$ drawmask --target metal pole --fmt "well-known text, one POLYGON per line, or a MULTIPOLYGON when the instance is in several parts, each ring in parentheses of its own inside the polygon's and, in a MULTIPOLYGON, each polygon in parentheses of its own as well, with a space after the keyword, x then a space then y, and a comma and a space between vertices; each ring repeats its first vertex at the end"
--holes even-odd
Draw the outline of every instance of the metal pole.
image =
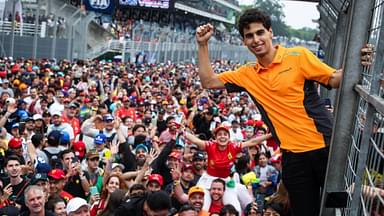
POLYGON ((16 0, 11 1, 13 2, 12 7, 12 19, 11 34, 10 51, 9 55, 12 57, 13 57, 14 53, 14 45, 15 33, 14 35, 15 27, 15 8, 16 0))
MULTIPOLYGON (((346 11, 340 11, 337 22, 336 29, 335 37, 334 50, 332 60, 332 64, 331 65, 335 68, 341 68, 345 49, 345 45, 346 31, 341 27, 346 26, 347 26, 348 21, 348 17, 346 13, 346 11)), ((328 92, 330 98, 332 102, 332 104, 335 104, 336 96, 336 92, 337 91, 333 90, 328 92)))
POLYGON ((53 36, 51 50, 51 58, 55 58, 56 54, 56 50, 57 36, 57 31, 58 27, 57 29, 58 23, 58 14, 55 13, 62 10, 68 5, 65 2, 59 9, 55 11, 54 18, 54 19, 53 36))
MULTIPOLYGON (((333 50, 334 52, 335 39, 336 35, 334 33, 331 37, 326 50, 327 55, 325 59, 325 62, 330 65, 332 61, 334 54, 333 50)), ((329 93, 328 89, 327 89, 324 87, 320 87, 320 94, 321 98, 327 98, 329 93)))
POLYGON ((81 15, 75 20, 77 21, 72 22, 72 20, 80 11, 80 9, 79 8, 76 12, 71 15, 68 19, 69 29, 67 37, 68 41, 67 42, 67 59, 71 60, 72 48, 72 41, 73 37, 74 25, 76 25, 78 22, 80 18, 81 20, 81 15))
POLYGON ((123 41, 122 56, 122 63, 126 62, 125 61, 126 49, 126 44, 125 35, 123 41))
POLYGON ((81 59, 85 59, 86 42, 87 32, 87 24, 86 20, 85 15, 82 20, 83 33, 82 34, 82 41, 81 50, 80 48, 81 52, 80 55, 79 55, 81 59))
POLYGON ((41 4, 41 0, 37 0, 37 12, 35 20, 35 28, 33 44, 33 49, 32 58, 36 59, 37 57, 37 50, 38 40, 39 30, 39 20, 41 4))
POLYGON ((88 31, 90 24, 93 20, 96 17, 94 16, 88 16, 88 18, 86 22, 85 29, 85 37, 84 52, 84 58, 85 58, 89 57, 87 56, 88 50, 88 39, 89 31, 88 31))
POLYGON ((171 48, 171 61, 174 62, 175 61, 174 58, 175 51, 174 47, 175 49, 176 40, 173 34, 172 36, 172 40, 171 43, 172 41, 171 48))
POLYGON ((56 47, 57 27, 57 23, 58 19, 56 14, 54 17, 53 37, 52 40, 51 53, 51 57, 52 59, 55 58, 56 47))
POLYGON ((81 14, 80 16, 76 21, 71 24, 70 35, 68 39, 69 40, 68 47, 67 51, 68 51, 67 55, 69 60, 72 61, 73 61, 73 49, 74 51, 73 47, 74 43, 73 40, 75 28, 74 27, 82 18, 81 14))
POLYGON ((46 13, 51 13, 52 9, 51 10, 52 6, 52 0, 48 0, 46 1, 47 3, 47 9, 46 13))
POLYGON ((177 43, 176 48, 178 56, 177 57, 177 63, 181 62, 180 61, 181 53, 179 47, 180 49, 180 43, 177 43))
POLYGON ((336 114, 333 129, 332 143, 330 147, 330 153, 322 199, 321 210, 321 215, 324 215, 325 203, 326 197, 333 192, 341 192, 345 191, 344 176, 344 171, 347 165, 348 160, 347 155, 351 145, 351 133, 354 119, 353 117, 356 112, 358 101, 356 92, 353 90, 355 85, 359 80, 362 67, 360 63, 360 50, 366 42, 367 34, 367 30, 370 26, 370 22, 374 0, 356 0, 351 2, 350 8, 349 31, 347 40, 346 53, 344 57, 344 74, 342 80, 341 86, 338 93, 338 102, 336 108, 336 114))

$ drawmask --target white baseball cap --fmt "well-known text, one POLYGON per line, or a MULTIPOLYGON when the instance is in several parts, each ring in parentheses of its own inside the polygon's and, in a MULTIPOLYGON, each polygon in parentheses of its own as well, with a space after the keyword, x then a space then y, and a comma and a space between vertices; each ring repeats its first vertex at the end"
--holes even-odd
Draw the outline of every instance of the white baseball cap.
POLYGON ((112 170, 116 168, 116 167, 120 167, 120 169, 124 170, 124 168, 125 168, 123 164, 117 163, 112 163, 112 170))
POLYGON ((85 206, 89 207, 89 206, 86 200, 83 199, 79 197, 76 197, 72 199, 68 202, 66 209, 67 214, 69 214, 73 212, 75 212, 82 207, 85 206))
POLYGON ((63 114, 59 111, 54 111, 52 112, 51 113, 52 117, 53 116, 57 115, 61 117, 62 115, 63 114))
POLYGON ((42 115, 40 114, 34 114, 33 116, 33 120, 36 120, 43 119, 42 115))

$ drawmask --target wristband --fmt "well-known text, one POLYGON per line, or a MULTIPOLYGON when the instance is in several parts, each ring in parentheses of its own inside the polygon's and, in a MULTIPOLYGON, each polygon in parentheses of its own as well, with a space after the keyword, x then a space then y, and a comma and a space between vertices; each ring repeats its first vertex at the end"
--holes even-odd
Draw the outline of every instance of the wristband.
POLYGON ((174 187, 180 184, 180 180, 175 180, 173 183, 173 185, 174 187))

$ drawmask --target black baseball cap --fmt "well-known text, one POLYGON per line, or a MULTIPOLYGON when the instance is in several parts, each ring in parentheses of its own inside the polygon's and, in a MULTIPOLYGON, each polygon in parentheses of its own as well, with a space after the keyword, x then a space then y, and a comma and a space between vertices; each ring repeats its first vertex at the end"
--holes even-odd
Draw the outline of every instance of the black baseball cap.
POLYGON ((196 152, 195 152, 193 156, 193 160, 192 158, 193 161, 198 160, 204 160, 205 158, 204 153, 200 151, 196 152))
POLYGON ((34 185, 38 182, 40 181, 44 181, 48 182, 48 177, 46 173, 38 173, 36 174, 35 174, 31 180, 31 184, 34 185))

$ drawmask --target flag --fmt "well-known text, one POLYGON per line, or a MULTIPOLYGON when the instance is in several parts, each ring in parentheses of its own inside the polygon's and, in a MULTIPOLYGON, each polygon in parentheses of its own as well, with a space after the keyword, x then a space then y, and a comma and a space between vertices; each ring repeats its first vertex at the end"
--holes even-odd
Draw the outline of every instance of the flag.
POLYGON ((115 1, 113 0, 84 0, 84 2, 83 2, 86 8, 86 10, 92 11, 100 13, 108 14, 112 14, 114 12, 115 6, 115 1))

